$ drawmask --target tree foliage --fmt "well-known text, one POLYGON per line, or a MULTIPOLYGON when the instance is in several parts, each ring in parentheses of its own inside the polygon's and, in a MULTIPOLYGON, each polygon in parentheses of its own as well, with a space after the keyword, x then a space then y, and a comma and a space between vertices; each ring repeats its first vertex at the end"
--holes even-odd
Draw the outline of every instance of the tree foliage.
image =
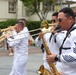
POLYGON ((49 11, 50 11, 51 5, 57 1, 55 0, 21 0, 23 3, 25 7, 26 5, 27 9, 28 7, 31 13, 32 14, 36 13, 39 17, 41 21, 42 20, 46 19, 47 16, 49 11), (40 3, 42 3, 42 10, 40 7, 40 3))

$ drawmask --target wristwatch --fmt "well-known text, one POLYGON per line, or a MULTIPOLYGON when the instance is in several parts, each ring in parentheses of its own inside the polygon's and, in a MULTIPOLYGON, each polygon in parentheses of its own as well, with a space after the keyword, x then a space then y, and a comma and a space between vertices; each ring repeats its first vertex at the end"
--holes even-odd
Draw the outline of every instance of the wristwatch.
POLYGON ((60 61, 60 55, 56 55, 55 60, 56 61, 60 61))

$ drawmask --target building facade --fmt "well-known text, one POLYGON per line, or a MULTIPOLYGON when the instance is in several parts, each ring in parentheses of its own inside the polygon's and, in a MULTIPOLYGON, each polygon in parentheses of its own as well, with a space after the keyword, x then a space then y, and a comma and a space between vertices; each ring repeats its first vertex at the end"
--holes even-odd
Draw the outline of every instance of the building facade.
MULTIPOLYGON (((0 21, 6 20, 9 19, 13 19, 26 18, 27 20, 31 20, 35 21, 36 20, 40 20, 38 16, 36 15, 38 14, 30 15, 28 14, 30 13, 29 10, 25 7, 24 6, 20 0, 0 0, 0 21)), ((52 11, 51 11, 48 13, 47 20, 51 20, 51 14, 54 12, 52 11), (49 17, 49 15, 50 15, 50 16, 49 17)), ((61 4, 60 3, 59 8, 58 7, 55 8, 55 11, 58 11, 59 10, 62 5, 62 7, 66 6, 61 4), (58 8, 57 10, 56 8, 57 8, 58 8)), ((75 12, 76 8, 76 4, 70 4, 70 8, 71 6, 74 10, 75 12)))

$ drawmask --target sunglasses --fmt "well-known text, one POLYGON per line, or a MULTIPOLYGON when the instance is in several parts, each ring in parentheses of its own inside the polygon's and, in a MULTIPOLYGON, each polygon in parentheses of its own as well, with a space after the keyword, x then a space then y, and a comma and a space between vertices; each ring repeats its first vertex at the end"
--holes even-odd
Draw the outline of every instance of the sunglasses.
POLYGON ((56 21, 57 20, 52 20, 50 21, 55 23, 56 21))
POLYGON ((61 22, 65 19, 61 18, 56 20, 59 22, 61 22))

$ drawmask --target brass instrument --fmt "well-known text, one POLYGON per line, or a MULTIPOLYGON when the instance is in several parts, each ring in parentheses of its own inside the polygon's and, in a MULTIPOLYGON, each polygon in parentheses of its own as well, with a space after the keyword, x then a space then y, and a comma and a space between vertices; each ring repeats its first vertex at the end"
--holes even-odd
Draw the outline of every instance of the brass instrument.
POLYGON ((8 32, 8 31, 12 31, 10 29, 15 27, 16 26, 11 26, 9 27, 4 29, 0 29, 0 32, 5 34, 1 35, 3 36, 0 36, 0 42, 1 42, 6 39, 4 37, 3 35, 6 34, 7 36, 8 32))
POLYGON ((37 73, 40 75, 52 75, 52 73, 48 70, 45 68, 44 69, 44 65, 41 65, 39 69, 38 71, 37 69, 37 73))
MULTIPOLYGON (((48 24, 48 23, 45 19, 44 23, 42 20, 41 27, 42 28, 35 29, 28 32, 33 32, 39 30, 40 30, 44 27, 46 29, 48 29, 49 26, 56 26, 57 24, 58 23, 54 24, 48 24)), ((11 30, 10 29, 15 27, 16 26, 11 26, 9 27, 4 29, 0 29, 1 34, 3 32, 5 32, 7 36, 7 32, 11 30)), ((2 45, 3 42, 6 38, 4 36, 0 36, 0 47, 2 47, 3 43, 2 45)), ((38 32, 37 34, 34 34, 30 36, 35 36, 39 34, 38 32)), ((43 31, 45 31, 44 29, 43 31)), ((16 36, 15 34, 14 36, 16 36)))
POLYGON ((5 32, 9 30, 9 28, 5 28, 7 29, 0 29, 0 32, 5 32))
POLYGON ((4 39, 5 40, 4 36, 2 36, 0 37, 0 41, 1 43, 4 39))
POLYGON ((11 29, 9 28, 14 28, 16 26, 10 26, 10 27, 2 29, 0 29, 0 32, 5 32, 9 30, 11 29))
POLYGON ((5 40, 4 42, 5 39, 2 35, 0 38, 1 43, 0 41, 0 48, 3 47, 5 48, 5 40))
MULTIPOLYGON (((2 29, 1 32, 5 32, 5 35, 8 35, 8 31, 10 31, 10 29, 8 28, 4 29, 2 29)), ((1 42, 6 39, 4 36, 0 36, 0 42, 1 42)), ((31 32, 36 31, 41 29, 39 28, 34 30, 28 31, 31 32)), ((38 32, 37 34, 33 34, 32 36, 35 36, 39 34, 38 32)), ((26 33, 21 33, 24 34, 26 33)), ((15 34, 14 36, 16 36, 15 34)), ((19 33, 19 35, 20 35, 20 34, 19 33)))
POLYGON ((15 27, 16 26, 11 26, 9 27, 4 29, 0 29, 0 33, 2 33, 2 36, 0 36, 0 48, 4 46, 5 46, 5 41, 4 41, 5 39, 4 35, 6 34, 6 36, 9 30, 10 32, 10 29, 15 27))
POLYGON ((5 39, 2 35, 0 38, 1 39, 0 42, 1 40, 0 44, 0 48, 4 46, 5 45, 3 40, 5 39))
MULTIPOLYGON (((45 21, 41 23, 41 28, 35 29, 28 32, 33 32, 39 30, 40 30, 44 27, 45 27, 47 30, 49 26, 56 26, 57 24, 58 23, 54 24, 48 24, 48 23, 45 19, 45 21), (45 26, 43 26, 43 25, 44 25, 45 26)), ((2 32, 6 32, 10 30, 10 28, 14 28, 16 26, 11 26, 9 27, 4 29, 0 29, 1 34, 2 32)), ((0 42, 1 42, 6 39, 2 36, 0 38, 0 42)), ((39 34, 34 34, 31 36, 35 36, 39 34)), ((16 36, 15 34, 14 36, 16 36)), ((44 29, 44 31, 45 31, 45 30, 44 29)))
POLYGON ((44 28, 44 26, 47 30, 49 27, 50 26, 57 26, 58 24, 57 23, 51 24, 47 24, 49 23, 45 20, 44 19, 41 23, 41 28, 44 28))
MULTIPOLYGON (((56 69, 56 67, 54 63, 48 63, 51 69, 51 71, 49 72, 50 71, 44 68, 44 66, 42 64, 37 72, 39 73, 39 75, 60 75, 60 73, 58 72, 58 70, 56 69)), ((50 55, 51 53, 48 46, 47 46, 45 39, 44 39, 44 34, 46 33, 42 32, 42 39, 46 52, 47 55, 50 55)), ((46 29, 48 29, 48 23, 46 21, 43 21, 43 22, 46 22, 46 24, 47 26, 46 26, 46 29)), ((45 25, 45 24, 44 24, 45 25)), ((46 32, 47 33, 47 32, 46 32)))

